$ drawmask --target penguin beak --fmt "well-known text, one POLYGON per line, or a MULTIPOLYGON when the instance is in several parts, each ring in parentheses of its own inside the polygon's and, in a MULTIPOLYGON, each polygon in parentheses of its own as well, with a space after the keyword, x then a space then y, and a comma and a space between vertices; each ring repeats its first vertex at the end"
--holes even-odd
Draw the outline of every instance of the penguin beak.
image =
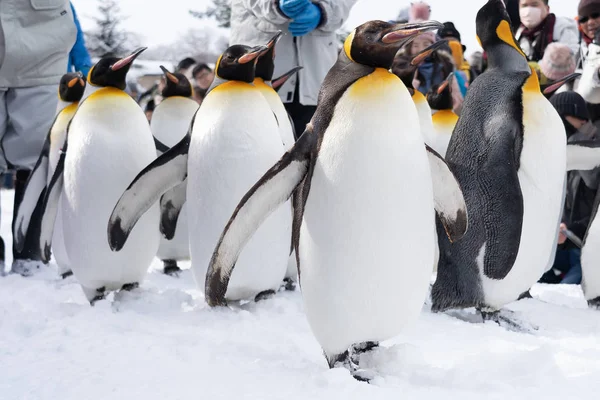
POLYGON ((273 88, 273 89, 277 91, 292 75, 304 68, 302 66, 298 66, 293 68, 292 69, 281 76, 277 78, 272 80, 271 84, 273 88))
POLYGON ((451 72, 448 76, 446 80, 440 85, 437 91, 437 95, 442 94, 442 93, 449 85, 452 80, 453 76, 454 76, 454 72, 451 72))
POLYGON ((419 23, 403 24, 395 25, 390 33, 385 34, 381 40, 385 44, 395 44, 400 43, 404 45, 408 43, 421 33, 441 29, 445 26, 439 22, 435 21, 426 21, 419 23))
POLYGON ((111 66, 111 70, 114 71, 121 69, 126 66, 130 65, 141 53, 147 49, 147 47, 141 47, 132 52, 131 54, 119 60, 111 66))
POLYGON ((241 64, 245 64, 249 62, 254 61, 260 56, 264 53, 269 50, 269 47, 265 46, 257 46, 250 49, 249 52, 240 57, 239 56, 238 63, 241 64))
POLYGON ((447 40, 441 40, 434 43, 430 46, 425 49, 420 53, 413 58, 411 62, 411 65, 415 66, 420 64, 435 51, 440 48, 447 43, 447 40))
POLYGON ((169 71, 163 66, 161 65, 160 67, 167 79, 177 85, 179 83, 179 79, 169 71))
POLYGON ((557 90, 562 86, 567 83, 580 77, 582 73, 574 73, 567 76, 560 80, 554 82, 548 86, 543 90, 543 94, 546 95, 550 94, 557 90))
POLYGON ((268 49, 272 49, 277 43, 283 35, 283 33, 280 29, 270 40, 266 45, 268 49))

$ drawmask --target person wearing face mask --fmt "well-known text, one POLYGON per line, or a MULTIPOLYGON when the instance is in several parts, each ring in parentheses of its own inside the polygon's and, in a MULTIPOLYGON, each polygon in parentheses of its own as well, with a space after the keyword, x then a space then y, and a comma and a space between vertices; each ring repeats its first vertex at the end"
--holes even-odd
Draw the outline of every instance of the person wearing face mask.
POLYGON ((519 13, 521 24, 515 34, 516 39, 529 61, 539 62, 542 59, 547 46, 553 42, 559 42, 568 45, 574 53, 579 52, 579 35, 577 30, 577 26, 574 20, 562 17, 558 17, 550 12, 550 8, 547 0, 520 0, 519 7, 519 13))
MULTIPOLYGON (((595 199, 598 194, 599 175, 597 169, 590 171, 570 171, 567 175, 567 189, 558 241, 558 245, 553 266, 540 280, 540 282, 549 283, 580 284, 582 276, 580 258, 580 250, 575 243, 571 242, 563 232, 567 229, 572 232, 581 239, 583 239, 588 227, 592 213, 595 199)), ((554 106, 561 118, 565 127, 568 141, 587 139, 598 140, 596 129, 590 129, 589 116, 585 101, 577 92, 569 91, 556 94, 550 98, 550 102, 554 106)))
POLYGON ((576 84, 576 90, 585 100, 588 104, 588 109, 590 113, 590 119, 595 123, 600 120, 600 0, 581 0, 578 7, 578 19, 579 29, 581 33, 580 49, 577 53, 577 66, 582 75, 576 84))

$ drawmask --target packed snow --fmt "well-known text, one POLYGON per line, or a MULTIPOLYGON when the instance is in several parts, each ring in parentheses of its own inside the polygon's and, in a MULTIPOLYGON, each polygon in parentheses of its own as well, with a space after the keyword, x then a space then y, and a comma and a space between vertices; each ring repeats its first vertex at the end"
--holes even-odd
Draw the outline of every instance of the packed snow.
MULTIPOLYGON (((329 369, 306 321, 300 292, 280 292, 273 298, 261 302, 232 306, 228 309, 209 309, 194 282, 187 262, 179 279, 161 274, 159 260, 155 259, 146 279, 137 291, 109 297, 90 308, 74 276, 62 281, 54 264, 31 278, 11 274, 0 279, 0 400, 73 399, 170 399, 370 399, 563 399, 596 398, 600 385, 600 312, 588 309, 579 286, 555 285, 537 285, 531 290, 534 298, 514 303, 509 307, 522 319, 540 328, 532 333, 512 332, 492 323, 467 322, 445 314, 432 314, 426 304, 416 325, 363 359, 363 365, 376 371, 377 377, 369 384, 355 381, 345 369, 329 369)), ((2 190, 2 235, 7 245, 7 265, 10 265, 10 227, 13 191, 2 190)), ((462 312, 463 319, 468 319, 470 313, 462 312)))

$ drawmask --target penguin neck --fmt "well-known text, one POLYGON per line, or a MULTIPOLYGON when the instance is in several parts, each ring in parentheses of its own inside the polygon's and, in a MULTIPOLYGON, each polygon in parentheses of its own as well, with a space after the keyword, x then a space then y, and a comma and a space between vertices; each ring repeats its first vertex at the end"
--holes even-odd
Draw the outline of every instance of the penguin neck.
POLYGON ((87 84, 85 88, 84 93, 80 102, 84 101, 85 99, 95 92, 103 88, 102 86, 95 86, 91 84, 87 84))
POLYGON ((60 112, 73 103, 65 101, 59 98, 56 110, 55 115, 58 115, 60 112))
POLYGON ((488 61, 488 68, 493 69, 499 69, 504 71, 525 72, 530 73, 531 69, 526 59, 514 49, 508 45, 501 43, 503 44, 497 44, 493 46, 487 51, 488 61))

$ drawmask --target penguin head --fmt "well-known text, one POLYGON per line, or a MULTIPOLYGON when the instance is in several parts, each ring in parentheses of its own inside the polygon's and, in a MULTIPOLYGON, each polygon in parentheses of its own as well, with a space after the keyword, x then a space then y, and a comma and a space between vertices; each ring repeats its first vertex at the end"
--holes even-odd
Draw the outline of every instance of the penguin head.
POLYGON ((395 57, 392 67, 392 72, 401 79, 409 91, 412 96, 415 90, 413 84, 413 80, 417 69, 420 64, 435 51, 447 43, 445 40, 441 40, 434 43, 420 52, 411 59, 406 55, 399 52, 395 57))
POLYGON ((176 96, 188 97, 192 97, 192 85, 184 74, 178 73, 173 73, 169 71, 162 65, 160 67, 164 75, 165 85, 161 92, 161 97, 166 98, 176 96))
POLYGON ((78 102, 82 98, 85 88, 86 84, 83 75, 79 72, 74 73, 68 73, 62 76, 59 85, 59 97, 62 101, 67 102, 78 102))
POLYGON ((266 45, 268 49, 263 53, 259 56, 256 66, 255 71, 255 77, 260 78, 267 82, 272 80, 273 75, 274 71, 275 46, 284 33, 282 31, 278 31, 270 40, 266 45))
POLYGON ((503 65, 510 63, 513 65, 518 64, 519 69, 529 70, 529 67, 525 67, 522 61, 527 62, 527 58, 517 43, 511 29, 510 19, 505 6, 503 0, 489 0, 478 12, 476 19, 476 26, 477 38, 481 46, 488 54, 491 64, 503 65))
POLYGON ((222 80, 233 81, 240 81, 250 83, 254 82, 256 64, 259 57, 270 49, 266 46, 262 46, 251 47, 244 45, 231 45, 219 58, 215 67, 215 75, 222 80))
POLYGON ((132 63, 147 47, 143 47, 137 49, 127 56, 121 59, 114 57, 104 57, 97 62, 90 70, 88 74, 88 83, 93 86, 110 87, 114 87, 123 90, 126 88, 126 76, 132 63))
POLYGON ((452 79, 454 79, 454 73, 450 73, 448 77, 441 83, 437 85, 433 85, 428 93, 426 97, 431 109, 434 110, 453 110, 453 101, 452 97, 451 88, 452 79))
POLYGON ((348 58, 357 63, 377 68, 382 68, 389 69, 393 62, 395 56, 399 49, 410 42, 421 33, 429 31, 444 28, 441 23, 434 21, 426 21, 417 23, 403 24, 395 24, 383 21, 376 20, 365 23, 359 26, 349 35, 345 41, 343 50, 348 58))

